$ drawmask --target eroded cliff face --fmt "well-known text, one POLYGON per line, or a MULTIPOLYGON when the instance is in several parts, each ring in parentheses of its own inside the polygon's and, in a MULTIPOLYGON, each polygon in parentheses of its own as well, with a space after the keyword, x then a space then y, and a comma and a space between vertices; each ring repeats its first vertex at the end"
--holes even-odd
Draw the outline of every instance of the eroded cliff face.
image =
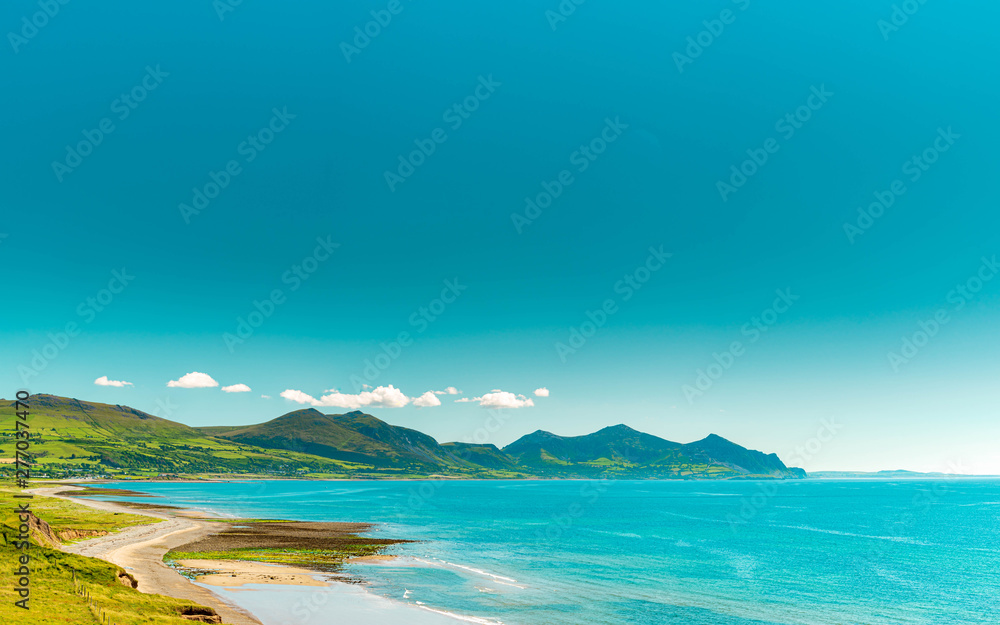
POLYGON ((65 530, 59 532, 56 534, 59 539, 64 542, 74 541, 89 538, 107 535, 109 532, 102 530, 65 530))
POLYGON ((30 535, 39 545, 54 548, 58 548, 63 542, 60 538, 45 521, 32 514, 29 514, 28 523, 30 535))
POLYGON ((30 512, 28 523, 31 538, 39 545, 52 548, 59 548, 63 543, 107 535, 109 532, 105 530, 64 530, 57 532, 45 521, 30 512))

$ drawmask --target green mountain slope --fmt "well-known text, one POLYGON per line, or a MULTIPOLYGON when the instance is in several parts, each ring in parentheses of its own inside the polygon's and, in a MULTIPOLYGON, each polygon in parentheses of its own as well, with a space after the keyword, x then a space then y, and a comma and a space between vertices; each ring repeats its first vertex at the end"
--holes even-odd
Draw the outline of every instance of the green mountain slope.
MULTIPOLYGON (((127 407, 88 402, 48 395, 34 395, 29 399, 32 442, 31 451, 39 465, 35 472, 82 473, 104 472, 125 469, 147 473, 246 473, 312 471, 335 473, 362 471, 368 467, 308 455, 241 444, 213 437, 186 425, 164 419, 127 407)), ((12 401, 0 400, 0 455, 9 458, 14 455, 14 410, 12 401)))
POLYGON ((404 467, 420 470, 432 469, 441 464, 450 465, 439 452, 439 445, 433 438, 413 430, 393 426, 358 411, 341 415, 325 415, 314 408, 292 412, 267 422, 234 430, 219 432, 218 437, 231 441, 273 449, 280 449, 311 454, 327 458, 365 463, 378 467, 404 467))
MULTIPOLYGON (((87 438, 105 440, 143 440, 160 437, 176 440, 190 438, 201 438, 202 434, 189 426, 157 417, 125 406, 94 403, 48 395, 41 394, 32 396, 30 401, 32 429, 43 434, 65 439, 87 438)), ((12 402, 0 400, 0 409, 11 408, 12 402)), ((5 409, 3 417, 12 417, 5 409)))
POLYGON ((634 430, 624 425, 616 425, 584 436, 564 437, 540 430, 527 435, 505 447, 502 451, 524 466, 528 466, 544 475, 574 474, 585 475, 609 474, 621 477, 684 478, 724 478, 747 477, 789 478, 805 476, 794 470, 790 470, 774 455, 746 449, 715 435, 698 442, 684 445, 634 430))
MULTIPOLYGON (((30 398, 33 448, 40 470, 60 475, 118 472, 137 474, 271 474, 340 477, 417 477, 433 475, 484 478, 538 477, 675 478, 792 478, 805 476, 800 470, 786 468, 776 455, 746 449, 714 434, 696 443, 679 444, 617 424, 586 436, 564 437, 538 430, 501 449, 489 444, 438 443, 434 438, 413 429, 392 425, 360 411, 328 415, 314 409, 296 410, 266 422, 248 426, 191 427, 126 407, 94 403, 47 395, 37 395, 30 398)), ((13 457, 13 402, 0 400, 0 456, 13 457)))
POLYGON ((506 454, 492 444, 478 444, 454 442, 440 444, 441 450, 453 463, 459 466, 479 466, 495 470, 513 471, 524 470, 527 467, 519 467, 515 459, 506 454))
POLYGON ((534 466, 549 466, 554 458, 561 462, 575 463, 614 462, 633 464, 643 464, 653 462, 680 448, 680 444, 637 431, 624 425, 615 425, 588 435, 572 437, 564 437, 540 430, 527 435, 505 447, 503 451, 523 464, 534 466))
POLYGON ((358 411, 354 411, 341 415, 334 415, 330 416, 337 424, 382 443, 398 451, 401 456, 414 461, 435 464, 450 464, 442 452, 438 443, 433 437, 412 429, 391 425, 372 416, 358 411))
POLYGON ((776 454, 765 454, 761 452, 744 448, 715 434, 711 434, 703 440, 681 446, 683 450, 690 458, 696 461, 718 463, 738 471, 743 471, 752 475, 759 475, 781 477, 789 470, 780 460, 776 454))

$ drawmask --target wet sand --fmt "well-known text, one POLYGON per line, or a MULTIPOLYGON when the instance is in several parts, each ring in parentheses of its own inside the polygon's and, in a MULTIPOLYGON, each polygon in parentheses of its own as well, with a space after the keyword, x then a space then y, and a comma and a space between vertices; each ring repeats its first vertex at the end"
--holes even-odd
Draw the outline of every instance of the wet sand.
POLYGON ((258 562, 217 560, 177 560, 178 564, 188 569, 212 571, 211 573, 200 575, 195 579, 199 582, 213 586, 233 587, 248 584, 276 584, 296 586, 328 586, 326 582, 316 579, 321 574, 313 570, 285 565, 277 565, 258 562))

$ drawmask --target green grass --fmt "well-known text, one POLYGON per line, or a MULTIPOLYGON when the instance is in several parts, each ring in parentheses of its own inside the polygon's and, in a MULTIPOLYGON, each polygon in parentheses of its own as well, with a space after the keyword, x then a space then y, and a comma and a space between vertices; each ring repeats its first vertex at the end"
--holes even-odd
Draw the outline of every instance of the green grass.
MULTIPOLYGON (((127 471, 145 476, 155 476, 161 473, 186 474, 293 474, 300 472, 337 476, 372 470, 368 465, 278 449, 267 449, 214 437, 180 423, 145 416, 139 417, 128 408, 35 395, 32 399, 29 419, 32 437, 31 452, 37 464, 33 473, 63 476, 127 471)), ((13 403, 0 400, 0 457, 13 458, 15 448, 13 403)), ((0 473, 10 472, 9 465, 0 465, 0 473)))
MULTIPOLYGON (((100 622, 94 612, 103 611, 113 622, 123 625, 190 625, 192 621, 180 617, 180 609, 193 604, 189 602, 159 595, 143 594, 118 582, 119 568, 103 561, 64 553, 54 549, 33 545, 30 550, 32 563, 30 612, 15 606, 16 594, 10 584, 0 585, 0 619, 7 623, 22 623, 36 625, 96 624, 100 622), (78 594, 73 579, 73 569, 77 572, 78 588, 89 595, 89 599, 78 594)), ((0 546, 0 569, 7 572, 15 570, 19 552, 15 551, 11 540, 0 546)), ((12 527, 3 526, 2 530, 7 538, 16 533, 12 527)))
MULTIPOLYGON (((47 497, 35 497, 29 501, 32 511, 40 518, 48 523, 57 535, 63 532, 74 531, 83 534, 92 533, 96 535, 116 532, 131 526, 151 524, 161 520, 151 517, 133 514, 108 512, 94 509, 73 502, 47 497)), ((12 496, 15 491, 8 488, 0 488, 0 505, 3 505, 4 521, 8 524, 13 524, 14 515, 10 514, 16 507, 12 496)))
POLYGON ((601 467, 613 467, 622 463, 616 462, 610 459, 603 457, 592 461, 581 463, 582 464, 586 464, 590 466, 601 467))
POLYGON ((203 560, 248 561, 290 565, 319 570, 334 570, 347 558, 368 556, 380 553, 382 547, 377 545, 358 544, 334 550, 294 549, 256 549, 250 548, 221 551, 200 551, 194 552, 170 551, 164 557, 164 561, 171 566, 179 566, 177 560, 203 560))
MULTIPOLYGON (((159 522, 160 519, 136 514, 116 513, 96 509, 71 501, 47 497, 36 496, 32 499, 26 500, 37 516, 48 523, 56 533, 73 529, 78 531, 95 530, 103 530, 109 532, 115 532, 136 525, 144 525, 159 522)), ((8 487, 0 487, 0 506, 3 506, 0 519, 9 524, 12 522, 16 505, 13 495, 21 491, 8 487)), ((60 486, 56 484, 44 484, 44 486, 60 486)), ((33 486, 40 486, 43 484, 33 484, 33 486)))
POLYGON ((555 465, 568 466, 573 463, 563 460, 559 459, 554 456, 545 450, 543 448, 540 452, 540 457, 542 461, 546 463, 555 465))
MULTIPOLYGON (((58 550, 38 545, 33 541, 29 551, 31 559, 31 590, 29 611, 15 606, 14 601, 19 599, 11 583, 0 584, 0 622, 36 625, 85 625, 101 623, 96 615, 101 613, 118 625, 190 625, 193 621, 180 617, 181 609, 192 606, 191 602, 159 595, 145 594, 122 584, 118 579, 123 572, 119 567, 96 559, 65 553, 58 550)), ((36 496, 28 502, 39 518, 51 525, 54 531, 98 529, 111 530, 154 521, 150 517, 102 512, 71 502, 36 496)), ((0 502, 4 518, 0 528, 4 539, 0 547, 0 568, 10 583, 21 553, 14 546, 16 515, 10 514, 15 508, 14 489, 0 487, 0 502)))

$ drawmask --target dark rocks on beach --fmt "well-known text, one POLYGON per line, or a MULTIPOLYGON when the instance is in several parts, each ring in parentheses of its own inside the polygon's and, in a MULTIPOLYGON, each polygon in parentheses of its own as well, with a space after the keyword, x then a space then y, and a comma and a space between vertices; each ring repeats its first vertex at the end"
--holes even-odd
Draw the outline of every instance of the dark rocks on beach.
POLYGON ((197 606, 186 606, 180 609, 180 614, 182 618, 198 622, 222 624, 222 620, 221 616, 217 614, 215 610, 209 607, 197 606))

